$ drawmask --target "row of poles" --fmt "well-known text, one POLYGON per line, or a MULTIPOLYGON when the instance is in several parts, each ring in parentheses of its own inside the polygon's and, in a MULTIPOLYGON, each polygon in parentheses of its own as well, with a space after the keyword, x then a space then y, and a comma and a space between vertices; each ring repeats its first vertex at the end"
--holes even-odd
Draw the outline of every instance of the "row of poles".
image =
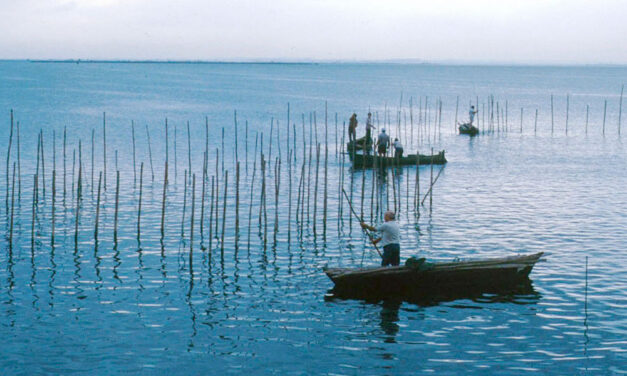
MULTIPOLYGON (((297 126, 290 118, 290 108, 288 103, 286 128, 280 130, 279 121, 271 121, 267 155, 264 148, 263 133, 256 133, 248 213, 249 243, 257 166, 260 170, 258 213, 259 226, 263 229, 264 248, 268 241, 267 212, 269 178, 274 177, 275 222, 274 227, 275 238, 280 226, 278 222, 282 163, 281 139, 279 133, 285 132, 286 159, 288 171, 288 238, 290 238, 293 208, 292 189, 293 177, 298 180, 295 220, 302 235, 305 210, 310 224, 310 209, 313 204, 313 232, 317 235, 320 167, 323 152, 322 233, 326 239, 328 212, 328 163, 329 147, 327 110, 325 103, 324 144, 318 138, 316 112, 309 114, 309 138, 307 132, 304 113, 301 118, 302 163, 298 177, 297 126), (277 148, 277 156, 272 160, 272 145, 277 148)), ((229 172, 225 167, 225 129, 222 127, 222 147, 215 150, 215 174, 210 176, 209 123, 205 118, 205 143, 201 181, 200 222, 201 245, 204 249, 206 205, 209 204, 209 249, 214 238, 220 239, 221 251, 224 249, 229 172), (222 227, 220 232, 220 208, 222 212, 222 227)), ((420 98, 417 107, 413 98, 409 98, 409 130, 401 92, 401 96, 394 128, 389 110, 385 106, 382 126, 379 120, 379 112, 374 113, 379 128, 386 127, 407 145, 422 145, 424 141, 436 141, 436 135, 441 137, 442 121, 442 102, 439 98, 431 105, 428 97, 420 98), (414 122, 414 107, 418 108, 418 120, 414 122), (414 124, 418 126, 414 136, 414 124)), ((14 114, 10 111, 10 128, 6 162, 6 189, 5 210, 9 232, 9 248, 13 247, 15 200, 21 201, 21 183, 20 127, 18 121, 14 127, 14 114), (14 135, 16 130, 16 155, 11 166, 14 135)), ((399 169, 391 169, 393 194, 389 195, 389 184, 384 184, 388 174, 373 168, 370 191, 370 220, 375 220, 387 209, 402 210, 399 169)), ((107 120, 103 112, 102 123, 102 171, 98 173, 98 183, 95 185, 95 129, 91 133, 91 162, 90 185, 92 197, 96 192, 96 207, 94 225, 94 241, 98 243, 102 190, 107 191, 107 120)), ((72 149, 71 199, 74 204, 74 243, 77 248, 86 173, 84 166, 82 140, 78 140, 78 150, 72 149)), ((46 177, 44 132, 40 130, 37 139, 37 156, 33 184, 31 246, 35 240, 35 224, 41 203, 46 201, 46 177)), ((183 211, 180 232, 184 234, 188 191, 191 187, 190 242, 193 248, 193 228, 196 200, 196 176, 193 172, 190 124, 186 122, 188 165, 185 170, 183 211)), ((480 122, 484 130, 489 132, 510 130, 507 100, 504 107, 490 95, 480 122)), ((139 188, 137 203, 137 240, 141 238, 141 220, 144 180, 144 161, 137 169, 136 136, 135 124, 131 121, 133 172, 133 189, 139 188)), ((160 233, 162 242, 165 235, 167 199, 169 184, 170 144, 167 118, 165 124, 165 156, 161 203, 160 233)), ((434 177, 432 165, 427 195, 420 201, 420 179, 417 167, 412 195, 410 191, 410 178, 406 177, 406 208, 413 207, 419 218, 418 202, 423 204, 427 196, 432 207, 432 188, 443 169, 434 177), (409 197, 413 197, 413 205, 409 205, 409 197)), ((339 202, 339 220, 344 217, 341 191, 344 186, 346 157, 344 131, 339 143, 338 118, 335 114, 335 156, 340 166, 337 198, 339 202)), ((240 229, 241 181, 237 112, 234 116, 235 213, 236 231, 240 229)), ((54 245, 57 196, 56 135, 53 130, 53 146, 51 228, 51 244, 54 245)), ((115 206, 113 230, 114 241, 117 245, 119 212, 120 172, 118 165, 118 153, 115 149, 115 206)), ((63 130, 63 206, 67 209, 68 189, 68 159, 67 128, 63 130)), ((145 126, 151 182, 156 181, 150 130, 145 126)), ((360 205, 362 218, 367 217, 366 172, 362 170, 360 205)), ((248 177, 249 163, 249 129, 245 122, 245 172, 248 177)), ((178 174, 177 130, 175 126, 173 143, 175 182, 178 174)), ((618 121, 619 134, 622 114, 623 87, 621 91, 618 121)), ((351 201, 355 186, 355 176, 350 174, 351 201)), ((554 130, 553 99, 551 95, 551 129, 554 130)), ((569 98, 567 94, 566 129, 568 134, 569 98)), ((458 119, 459 96, 456 102, 455 125, 458 119)), ((605 100, 603 123, 604 132, 607 107, 605 100)), ((586 131, 588 122, 589 106, 586 106, 586 131)), ((533 129, 537 129, 537 110, 533 129)), ((524 111, 521 107, 521 132, 524 111)))
MULTIPOLYGON (((264 133, 256 133, 248 200, 248 244, 249 248, 253 224, 253 207, 258 209, 257 219, 265 250, 269 241, 268 203, 274 198, 274 245, 280 228, 279 212, 287 197, 287 237, 290 241, 292 234, 292 224, 296 224, 297 231, 302 237, 305 223, 312 224, 313 235, 322 234, 326 241, 329 209, 329 146, 327 110, 325 104, 324 141, 318 138, 316 113, 310 114, 308 137, 304 114, 302 118, 302 163, 298 167, 296 123, 280 130, 278 122, 270 121, 270 140, 264 148, 264 133), (287 169, 288 176, 286 197, 281 196, 283 162, 279 131, 287 131, 287 169), (273 144, 279 154, 272 160, 273 144), (295 181, 299 182, 296 193, 292 188, 295 181)), ((212 154, 209 150, 209 122, 205 118, 205 143, 200 191, 197 193, 197 176, 193 171, 190 126, 187 122, 187 148, 188 166, 184 173, 184 188, 181 218, 181 237, 189 229, 191 259, 197 229, 193 226, 198 223, 202 249, 213 249, 214 238, 219 244, 222 257, 224 252, 227 208, 234 208, 235 232, 240 234, 240 208, 244 199, 242 195, 246 188, 241 185, 242 168, 239 160, 237 112, 234 112, 235 169, 234 188, 229 188, 229 169, 225 168, 224 128, 222 128, 222 148, 215 148, 215 174, 210 174, 212 154), (200 219, 195 218, 197 211, 197 194, 200 193, 200 219), (234 194, 235 203, 228 203, 234 194)), ((96 200, 93 221, 93 240, 97 250, 102 227, 103 192, 107 191, 107 119, 103 113, 102 132, 103 154, 102 171, 95 171, 95 130, 91 134, 91 173, 88 185, 82 140, 78 139, 78 149, 73 149, 71 176, 68 172, 68 145, 67 128, 63 132, 62 152, 63 158, 62 195, 57 190, 60 178, 57 173, 57 138, 54 130, 52 140, 52 166, 50 218, 50 244, 54 248, 57 229, 57 209, 61 198, 63 208, 73 213, 73 239, 76 252, 85 226, 85 188, 89 185, 92 201, 96 200)), ((35 248, 37 238, 36 223, 45 217, 47 188, 44 133, 41 129, 38 134, 35 172, 33 176, 31 222, 31 249, 35 248)), ((7 176, 7 198, 5 207, 9 226, 9 250, 13 249, 16 200, 21 208, 21 177, 20 132, 19 121, 16 128, 17 156, 12 160, 11 156, 14 122, 11 110, 11 131, 6 164, 12 163, 11 179, 7 176)), ((141 243, 142 215, 146 169, 143 160, 137 168, 137 155, 135 124, 131 123, 134 194, 136 198, 136 240, 141 243)), ((166 227, 171 224, 169 207, 170 167, 170 127, 166 119, 164 127, 165 151, 164 169, 161 190, 160 231, 162 245, 166 234, 166 227)), ((374 219, 390 207, 389 184, 385 184, 388 174, 375 168, 372 172, 372 191, 370 197, 370 220, 374 219)), ((116 248, 118 243, 120 196, 120 174, 117 149, 115 152, 115 198, 113 222, 113 241, 116 248)), ((342 132, 342 143, 336 150, 336 157, 341 161, 337 197, 340 201, 338 229, 343 218, 343 206, 341 192, 345 184, 345 166, 346 160, 344 132, 342 132)), ((394 210, 401 211, 401 188, 398 168, 391 172, 392 177, 394 210)), ((155 177, 150 132, 146 126, 146 139, 150 164, 150 179, 154 182, 155 177)), ((366 170, 362 170, 361 203, 363 219, 367 199, 365 182, 366 170)), ((246 121, 245 144, 245 172, 248 177, 249 131, 246 121)), ((178 172, 176 129, 173 146, 175 177, 178 172)), ((417 168, 414 207, 419 200, 419 176, 417 168)), ((351 197, 355 187, 355 174, 350 173, 351 197)), ((406 194, 408 202, 411 188, 407 177, 406 194)), ((335 129, 338 133, 338 117, 336 113, 335 129)), ((235 236, 235 248, 238 248, 239 236, 235 236)), ((288 104, 288 124, 290 124, 290 112, 288 104)), ((430 176, 433 182, 433 167, 430 176)))

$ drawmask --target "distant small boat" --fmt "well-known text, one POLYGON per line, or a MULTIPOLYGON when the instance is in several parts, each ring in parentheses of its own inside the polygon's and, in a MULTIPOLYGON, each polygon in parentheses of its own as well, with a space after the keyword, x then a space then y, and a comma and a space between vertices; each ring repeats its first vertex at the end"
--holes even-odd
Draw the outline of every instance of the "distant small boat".
POLYGON ((507 286, 512 286, 525 281, 536 263, 544 253, 542 252, 536 254, 470 261, 446 262, 433 263, 428 267, 399 266, 393 267, 347 268, 325 268, 324 272, 335 284, 335 291, 345 294, 353 294, 358 297, 375 296, 399 295, 420 293, 424 295, 430 292, 439 292, 448 290, 489 289, 501 288, 507 286))
POLYGON ((371 168, 376 166, 379 167, 391 167, 401 165, 418 165, 416 164, 425 165, 432 164, 441 165, 447 163, 444 149, 437 154, 432 155, 412 154, 400 158, 390 157, 382 157, 372 154, 350 153, 348 154, 355 168, 371 168))
POLYGON ((479 133, 479 129, 471 124, 469 123, 459 124, 459 133, 462 134, 467 134, 471 136, 473 136, 479 133))

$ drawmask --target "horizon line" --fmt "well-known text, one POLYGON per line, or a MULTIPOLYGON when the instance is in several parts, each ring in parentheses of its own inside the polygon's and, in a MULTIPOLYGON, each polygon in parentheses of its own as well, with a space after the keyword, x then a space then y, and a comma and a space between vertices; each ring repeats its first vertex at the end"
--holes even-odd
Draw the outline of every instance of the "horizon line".
POLYGON ((400 58, 396 59, 284 59, 280 58, 272 59, 217 59, 213 60, 195 59, 82 59, 78 58, 56 59, 0 59, 0 62, 14 62, 51 63, 72 63, 76 64, 85 63, 89 64, 108 63, 133 64, 266 64, 270 65, 275 64, 314 65, 321 64, 379 64, 402 65, 449 66, 506 66, 549 67, 627 67, 627 63, 605 63, 601 62, 595 63, 573 62, 522 62, 476 61, 452 60, 430 61, 419 59, 400 58))

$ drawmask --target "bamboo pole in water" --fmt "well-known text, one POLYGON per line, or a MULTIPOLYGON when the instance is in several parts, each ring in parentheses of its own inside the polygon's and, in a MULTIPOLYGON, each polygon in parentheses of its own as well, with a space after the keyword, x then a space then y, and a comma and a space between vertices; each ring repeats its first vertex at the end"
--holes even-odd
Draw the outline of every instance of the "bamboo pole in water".
POLYGON ((325 149, 324 172, 324 188, 323 211, 323 237, 327 238, 326 237, 327 221, 328 199, 328 106, 325 100, 325 149))
POLYGON ((251 228, 252 227, 251 222, 252 217, 253 199, 254 187, 256 171, 257 150, 258 136, 258 132, 255 137, 254 161, 253 168, 253 173, 250 188, 250 201, 249 205, 248 226, 248 230, 247 249, 250 250, 251 228))
MULTIPOLYGON (((40 136, 41 147, 42 177, 42 189, 43 199, 45 203, 46 194, 46 190, 45 181, 46 183, 45 174, 45 160, 44 147, 43 130, 40 130, 41 138, 40 136)), ((80 151, 80 146, 79 149, 80 151)))
POLYGON ((90 190, 93 198, 94 184, 94 159, 95 147, 95 131, 92 127, 91 138, 91 170, 90 175, 91 179, 90 190))
POLYGON ((96 212, 94 232, 95 247, 97 248, 98 244, 99 223, 100 209, 101 190, 102 184, 102 172, 99 173, 98 188, 97 195, 96 212))
POLYGON ((553 135, 554 131, 554 109, 553 96, 551 93, 551 135, 553 135))
POLYGON ((538 113, 538 109, 536 109, 535 112, 534 129, 534 134, 538 133, 537 132, 537 125, 538 113))
POLYGON ((6 213, 10 212, 9 211, 9 172, 10 156, 12 144, 14 123, 13 111, 11 108, 10 113, 10 130, 9 141, 7 150, 6 165, 6 202, 5 200, 6 206, 6 213))
POLYGON ((523 111, 524 111, 523 107, 521 107, 520 118, 520 133, 524 132, 523 131, 523 111))
POLYGON ((165 215, 166 203, 166 199, 168 180, 168 166, 167 157, 164 166, 164 171, 163 186, 162 197, 161 220, 161 225, 160 229, 161 235, 161 240, 163 241, 165 233, 165 215))
MULTIPOLYGON (((174 161, 175 179, 175 183, 177 182, 178 178, 178 171, 177 152, 177 143, 178 145, 177 138, 177 124, 175 124, 174 129, 174 143, 173 141, 174 147, 173 146, 174 152, 174 161)), ((166 141, 166 155, 167 153, 167 148, 168 144, 166 141)))
POLYGON ((216 148, 216 165, 215 186, 215 228, 216 238, 218 235, 218 230, 219 219, 218 221, 219 215, 218 216, 219 207, 218 203, 219 199, 219 159, 220 161, 219 154, 219 150, 220 149, 216 148))
MULTIPOLYGON (((107 151, 106 142, 106 114, 107 113, 103 112, 103 153, 104 173, 104 189, 106 192, 106 186, 107 186, 106 182, 107 172, 107 164, 106 149, 107 151)), ((79 169, 80 171, 80 167, 79 165, 79 169)))
POLYGON ((604 103, 604 110, 603 121, 602 134, 605 135, 605 128, 606 116, 607 104, 607 100, 605 100, 604 103))
POLYGON ((211 190, 210 203, 209 224, 209 252, 211 252, 213 239, 213 216, 214 200, 215 182, 215 178, 212 174, 211 181, 211 190))
POLYGON ((118 215, 119 209, 119 197, 120 179, 120 175, 119 170, 116 170, 116 186, 115 201, 114 222, 114 230, 113 234, 114 244, 116 244, 117 246, 118 240, 118 221, 119 213, 118 215))
POLYGON ((79 139, 79 156, 78 177, 78 181, 76 189, 76 206, 75 229, 75 233, 74 237, 75 245, 75 251, 79 250, 78 249, 79 225, 80 211, 80 206, 82 178, 82 163, 80 163, 81 146, 81 142, 79 139))
POLYGON ((18 120, 16 128, 17 132, 17 165, 18 187, 18 202, 21 202, 21 167, 20 146, 20 124, 18 120))
POLYGON ((184 235, 185 217, 186 210, 187 196, 187 175, 188 173, 186 169, 184 172, 184 197, 182 214, 181 223, 181 238, 184 239, 184 235))
POLYGON ((52 198, 51 219, 51 247, 54 248, 55 240, 55 215, 56 193, 56 169, 53 169, 52 176, 52 198))
POLYGON ((35 229, 35 223, 37 214, 36 210, 37 200, 37 192, 38 178, 37 174, 32 175, 34 179, 33 186, 32 206, 31 225, 31 249, 34 249, 35 229))
POLYGON ((190 271, 192 267, 192 259, 194 239, 194 225, 195 203, 195 192, 196 178, 194 173, 192 176, 192 196, 190 222, 190 271))
POLYGON ((224 179, 225 183, 224 190, 223 211, 222 223, 221 244, 221 256, 223 259, 224 255, 224 238, 225 234, 226 214, 227 199, 228 187, 228 170, 225 171, 224 179))
POLYGON ((206 193, 206 189, 207 167, 207 155, 206 150, 203 154, 203 172, 202 181, 201 204, 200 226, 201 244, 201 250, 204 246, 203 244, 204 234, 204 213, 206 193))
POLYGON ((319 169, 320 145, 319 143, 317 144, 316 159, 315 179, 314 192, 313 203, 314 207, 313 212, 313 229, 314 235, 316 234, 317 212, 317 201, 318 185, 319 169))
POLYGON ((141 226, 141 211, 142 203, 143 181, 143 171, 144 163, 142 162, 140 166, 139 193, 138 209, 137 220, 137 237, 138 243, 140 242, 141 226))
MULTIPOLYGON (((292 203, 292 154, 295 150, 289 150, 288 155, 288 218, 287 222, 288 236, 288 245, 290 244, 291 236, 291 225, 292 203)), ((288 127, 289 129, 289 122, 288 127)), ((325 226, 326 228, 326 223, 325 226)))
POLYGON ((275 163, 275 202, 275 209, 274 232, 274 243, 276 246, 276 236, 279 229, 278 225, 279 217, 278 215, 280 186, 281 176, 280 177, 281 171, 281 161, 280 157, 277 157, 275 163))
POLYGON ((148 145, 149 155, 149 159, 151 170, 151 180, 154 184, 154 175, 153 160, 152 156, 151 143, 149 130, 147 124, 145 127, 146 129, 148 145))
POLYGON ((239 211, 240 197, 239 193, 240 189, 240 163, 238 160, 236 163, 236 191, 235 214, 235 240, 237 244, 237 242, 239 231, 239 211))
POLYGON ((66 128, 64 125, 63 140, 63 199, 64 207, 66 204, 66 128))
MULTIPOLYGON (((13 165, 12 181, 11 196, 11 206, 10 221, 9 244, 9 249, 12 250, 13 248, 13 240, 14 222, 14 218, 15 196, 15 184, 16 166, 16 162, 14 162, 13 165)), ((54 224, 54 219, 53 222, 54 224)), ((54 230, 54 225, 53 228, 54 230)))
MULTIPOLYGON (((429 203, 430 213, 432 210, 432 203, 433 199, 432 194, 432 189, 434 181, 433 180, 433 157, 431 157, 430 162, 430 180, 429 199, 429 203)), ((433 156, 434 151, 432 147, 431 150, 431 155, 433 156)))

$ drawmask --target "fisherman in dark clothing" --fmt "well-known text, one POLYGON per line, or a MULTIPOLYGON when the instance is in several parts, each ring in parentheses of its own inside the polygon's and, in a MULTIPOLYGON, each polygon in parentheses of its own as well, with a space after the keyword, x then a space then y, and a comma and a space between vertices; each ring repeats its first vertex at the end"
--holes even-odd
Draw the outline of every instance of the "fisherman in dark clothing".
POLYGON ((349 121, 348 134, 349 132, 349 142, 355 142, 356 140, 356 129, 358 125, 357 118, 357 116, 354 112, 349 121))

